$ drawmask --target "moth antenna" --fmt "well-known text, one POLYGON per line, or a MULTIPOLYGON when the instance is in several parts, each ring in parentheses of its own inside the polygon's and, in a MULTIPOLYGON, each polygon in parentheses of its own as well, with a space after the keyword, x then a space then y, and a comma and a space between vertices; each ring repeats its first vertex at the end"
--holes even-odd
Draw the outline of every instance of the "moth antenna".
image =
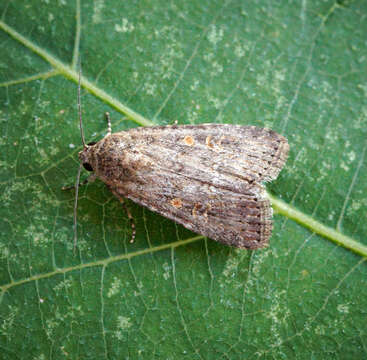
POLYGON ((74 212, 74 247, 73 251, 75 256, 77 241, 77 214, 78 198, 79 184, 80 180, 80 176, 82 168, 82 164, 80 164, 77 175, 77 177, 75 185, 75 193, 74 212))
POLYGON ((78 90, 78 105, 79 123, 82 143, 84 148, 88 147, 87 146, 85 142, 84 133, 82 125, 82 120, 81 101, 81 97, 80 92, 81 94, 81 68, 80 59, 79 62, 79 71, 78 90))
POLYGON ((112 131, 111 123, 110 114, 111 113, 107 112, 105 114, 106 121, 107 119, 108 128, 107 132, 107 136, 110 135, 111 135, 112 131))

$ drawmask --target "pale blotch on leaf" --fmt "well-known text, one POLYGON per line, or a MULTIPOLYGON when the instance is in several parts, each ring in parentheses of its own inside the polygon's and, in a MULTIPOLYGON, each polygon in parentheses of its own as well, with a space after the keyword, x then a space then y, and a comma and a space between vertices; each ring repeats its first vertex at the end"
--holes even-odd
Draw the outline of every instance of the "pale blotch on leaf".
POLYGON ((36 357, 32 358, 35 360, 47 360, 47 356, 43 353, 40 354, 36 357))
POLYGON ((208 102, 212 104, 215 108, 215 109, 219 110, 223 108, 225 106, 226 102, 226 100, 222 100, 216 97, 209 95, 208 98, 208 102))
POLYGON ((145 83, 143 86, 143 92, 144 90, 147 95, 148 95, 154 96, 155 94, 155 90, 156 92, 157 85, 152 83, 145 83))
POLYGON ((9 249, 5 244, 1 243, 0 244, 0 259, 5 259, 9 257, 10 253, 9 249))
POLYGON ((167 280, 170 278, 171 274, 171 267, 166 261, 162 266, 164 271, 163 273, 163 277, 166 281, 167 280))
POLYGON ((211 77, 217 76, 221 74, 222 72, 223 74, 223 65, 222 65, 216 61, 215 60, 212 64, 212 71, 210 73, 211 77))
POLYGON ((348 208, 347 211, 347 215, 350 216, 354 215, 356 211, 360 210, 363 206, 363 208, 367 208, 367 197, 363 198, 361 198, 357 200, 353 200, 351 204, 348 208))
POLYGON ((240 263, 240 257, 231 255, 231 256, 228 257, 224 268, 222 272, 222 275, 226 278, 231 278, 235 276, 236 276, 238 267, 240 263))
POLYGON ((215 24, 211 25, 210 29, 208 33, 208 38, 209 42, 215 45, 220 42, 223 38, 224 34, 224 32, 222 28, 218 28, 215 24))
POLYGON ((119 24, 115 24, 115 29, 117 32, 126 33, 130 33, 135 29, 134 25, 125 18, 122 18, 121 23, 119 24))
POLYGON ((364 93, 364 95, 367 99, 367 83, 365 84, 359 84, 358 83, 357 88, 361 89, 364 93))
POLYGON ((127 331, 132 325, 133 324, 129 321, 131 320, 129 317, 119 316, 117 320, 117 329, 115 332, 115 336, 118 340, 122 340, 123 337, 123 333, 127 331))
POLYGON ((55 287, 54 285, 53 289, 57 294, 61 291, 67 290, 67 289, 71 288, 73 283, 72 282, 70 279, 59 282, 55 287))
POLYGON ((317 327, 316 325, 315 332, 318 336, 319 335, 325 335, 325 326, 321 325, 318 325, 317 327))
POLYGON ((0 323, 0 334, 8 338, 9 339, 11 338, 11 334, 13 334, 13 330, 12 332, 11 330, 13 327, 15 320, 18 316, 19 308, 15 307, 16 306, 9 305, 8 308, 8 314, 6 317, 2 317, 2 321, 0 323))
POLYGON ((104 18, 103 17, 102 11, 105 4, 104 0, 94 0, 93 3, 93 12, 92 19, 93 23, 97 24, 102 22, 104 18))
POLYGON ((343 161, 341 161, 340 164, 340 168, 347 172, 350 170, 349 166, 343 161))
POLYGON ((49 231, 50 230, 39 224, 36 226, 32 224, 27 228, 25 229, 24 234, 27 238, 32 239, 33 244, 36 246, 42 247, 47 245, 52 241, 50 236, 48 235, 49 231))
POLYGON ((356 153, 354 151, 350 151, 347 155, 348 155, 348 158, 350 162, 353 162, 356 158, 356 153))
POLYGON ((109 298, 110 298, 115 295, 118 294, 121 289, 121 280, 119 278, 115 277, 114 276, 113 281, 108 291, 107 296, 109 298))
POLYGON ((189 109, 188 110, 186 115, 188 120, 190 124, 192 124, 196 123, 197 119, 199 118, 198 113, 195 109, 191 108, 189 109))
POLYGON ((198 89, 200 83, 199 80, 194 80, 190 86, 190 90, 193 91, 198 89))
POLYGON ((281 333, 282 329, 286 323, 287 325, 291 314, 290 310, 286 307, 287 301, 286 302, 287 293, 286 289, 279 291, 273 291, 272 294, 270 311, 265 313, 266 317, 272 320, 271 331, 272 336, 270 337, 271 346, 279 346, 282 342, 283 339, 281 333))
POLYGON ((242 58, 244 55, 245 57, 245 48, 241 45, 237 45, 234 50, 234 53, 237 57, 242 58))
POLYGON ((337 306, 337 310, 341 313, 343 313, 348 314, 349 312, 349 305, 345 304, 340 304, 337 306))
POLYGON ((328 220, 332 221, 334 219, 335 215, 335 211, 331 211, 333 212, 329 213, 328 218, 328 220))

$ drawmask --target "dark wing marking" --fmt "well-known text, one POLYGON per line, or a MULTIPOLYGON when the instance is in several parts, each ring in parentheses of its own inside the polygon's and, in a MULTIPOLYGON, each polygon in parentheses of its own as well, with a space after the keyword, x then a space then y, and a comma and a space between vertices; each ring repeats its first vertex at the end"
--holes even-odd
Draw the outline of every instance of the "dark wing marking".
POLYGON ((179 179, 172 173, 160 171, 159 174, 153 173, 140 179, 139 183, 127 181, 111 189, 115 195, 126 197, 143 206, 181 224, 192 231, 203 235, 227 245, 243 248, 254 249, 266 246, 272 230, 272 209, 269 202, 266 198, 262 185, 256 185, 253 192, 237 193, 230 190, 216 188, 209 184, 190 179, 179 179))

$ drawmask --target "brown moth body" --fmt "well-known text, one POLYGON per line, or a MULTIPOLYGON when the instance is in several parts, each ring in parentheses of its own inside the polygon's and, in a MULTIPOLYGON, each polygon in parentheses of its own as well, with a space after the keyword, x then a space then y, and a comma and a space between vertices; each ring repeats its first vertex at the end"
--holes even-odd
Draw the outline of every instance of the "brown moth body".
POLYGON ((110 133, 97 143, 85 146, 79 154, 79 158, 84 167, 105 183, 118 198, 125 197, 181 224, 191 230, 227 245, 243 248, 254 249, 266 246, 272 231, 272 209, 262 184, 277 177, 287 158, 289 147, 287 140, 272 130, 249 126, 218 124, 142 127, 112 134, 110 133))

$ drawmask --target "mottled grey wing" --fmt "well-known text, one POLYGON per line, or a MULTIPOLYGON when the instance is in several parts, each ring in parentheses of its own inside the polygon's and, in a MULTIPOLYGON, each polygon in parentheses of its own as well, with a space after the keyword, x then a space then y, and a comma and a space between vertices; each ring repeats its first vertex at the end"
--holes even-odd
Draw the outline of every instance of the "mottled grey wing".
POLYGON ((282 136, 271 130, 256 127, 225 124, 204 124, 198 125, 170 126, 146 128, 136 128, 129 131, 129 136, 136 137, 137 149, 157 163, 164 163, 169 170, 184 175, 189 173, 195 176, 199 176, 199 180, 212 183, 219 186, 233 185, 233 179, 242 180, 241 189, 255 182, 271 181, 277 177, 287 158, 289 147, 287 140, 282 136), (144 143, 138 141, 142 138, 148 140, 144 143))
POLYGON ((127 181, 111 189, 116 195, 126 197, 143 206, 181 224, 187 228, 193 231, 230 246, 253 249, 263 247, 268 243, 272 228, 272 210, 261 185, 254 185, 251 190, 240 193, 227 189, 221 188, 187 177, 179 177, 175 174, 162 169, 158 173, 152 172, 142 177, 139 182, 133 181, 127 181))
POLYGON ((122 164, 128 164, 128 170, 124 171, 122 177, 114 179, 109 185, 118 195, 126 197, 183 225, 191 230, 226 244, 242 248, 262 248, 268 241, 272 227, 272 212, 261 182, 276 178, 286 159, 289 147, 285 138, 270 130, 249 126, 205 124, 201 125, 171 126, 133 129, 126 132, 116 134, 127 146, 121 152, 122 164))

